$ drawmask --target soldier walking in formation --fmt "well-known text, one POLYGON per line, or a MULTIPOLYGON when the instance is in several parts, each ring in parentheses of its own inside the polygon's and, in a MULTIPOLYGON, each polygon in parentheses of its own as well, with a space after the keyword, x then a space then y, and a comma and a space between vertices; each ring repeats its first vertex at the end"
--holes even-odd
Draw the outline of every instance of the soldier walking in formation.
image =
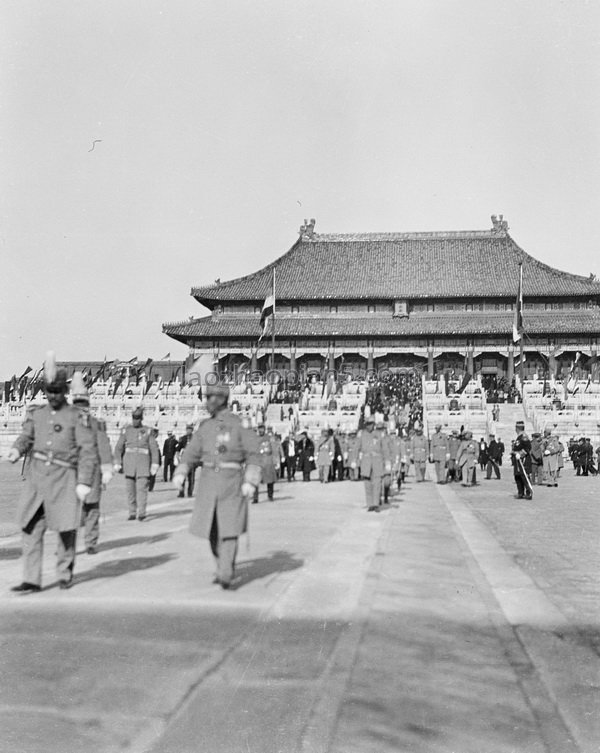
POLYGON ((210 385, 206 387, 207 407, 210 417, 202 422, 185 449, 180 463, 173 476, 173 482, 177 489, 183 486, 190 468, 202 464, 190 528, 192 534, 209 540, 212 552, 217 562, 216 581, 225 589, 230 588, 235 572, 235 564, 239 536, 247 530, 248 520, 248 501, 254 497, 255 490, 260 482, 261 464, 258 438, 254 432, 244 427, 239 417, 227 409, 229 389, 222 385, 210 385))
POLYGON ((128 508, 129 512, 128 520, 145 521, 150 476, 156 475, 159 467, 159 450, 151 429, 143 424, 143 411, 142 407, 136 407, 132 413, 132 424, 123 428, 115 449, 115 470, 119 472, 123 471, 125 476, 128 508))
POLYGON ((446 480, 446 469, 449 457, 449 450, 448 437, 443 433, 441 423, 435 426, 435 430, 430 439, 430 461, 434 463, 437 483, 442 485, 446 480))
POLYGON ((105 421, 94 418, 90 413, 89 393, 84 383, 81 372, 74 372, 71 382, 71 399, 73 404, 89 416, 90 427, 94 434, 96 442, 97 453, 90 494, 86 498, 82 504, 81 525, 84 529, 86 552, 91 555, 96 554, 99 537, 100 505, 102 491, 110 482, 113 476, 113 457, 110 442, 107 435, 105 421))
POLYGON ((419 424, 415 426, 415 433, 410 442, 410 450, 411 462, 415 465, 416 478, 417 482, 424 482, 425 478, 427 461, 429 456, 429 450, 427 438, 423 434, 422 426, 419 424))
POLYGON ((62 369, 57 369, 54 353, 49 353, 44 364, 44 390, 48 401, 47 405, 30 407, 27 411, 21 433, 8 454, 8 459, 13 463, 29 452, 29 459, 19 513, 19 520, 23 533, 23 561, 24 575, 22 583, 11 589, 22 594, 40 592, 41 586, 44 533, 46 529, 57 531, 56 552, 56 570, 60 588, 67 589, 72 586, 76 549, 76 536, 81 514, 81 506, 90 493, 97 460, 97 450, 94 434, 90 426, 89 415, 77 408, 67 404, 67 373, 62 369))
POLYGON ((365 483, 366 504, 367 510, 379 512, 380 508, 384 474, 391 472, 391 461, 382 437, 374 432, 375 420, 373 416, 365 419, 364 431, 362 431, 358 441, 358 453, 360 465, 361 477, 365 483))

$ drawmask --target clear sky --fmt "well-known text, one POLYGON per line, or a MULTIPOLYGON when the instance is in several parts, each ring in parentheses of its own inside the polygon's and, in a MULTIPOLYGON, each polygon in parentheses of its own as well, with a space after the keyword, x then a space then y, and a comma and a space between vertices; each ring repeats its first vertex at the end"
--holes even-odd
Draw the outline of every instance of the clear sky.
POLYGON ((186 348, 162 334, 160 324, 206 313, 189 295, 191 286, 251 273, 282 254, 294 243, 303 218, 316 217, 316 232, 490 229, 490 214, 505 214, 513 237, 525 250, 554 267, 579 274, 600 273, 596 223, 600 193, 600 2, 581 0, 115 0, 4 0, 0 9, 0 379, 40 365, 48 348, 62 360, 186 357, 186 348))

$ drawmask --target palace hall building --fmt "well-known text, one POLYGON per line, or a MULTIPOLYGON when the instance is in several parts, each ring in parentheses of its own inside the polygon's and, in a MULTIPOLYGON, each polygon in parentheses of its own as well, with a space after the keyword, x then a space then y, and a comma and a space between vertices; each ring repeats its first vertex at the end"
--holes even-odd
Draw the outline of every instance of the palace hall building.
POLYGON ((275 282, 275 368, 305 371, 333 369, 362 373, 370 369, 418 367, 431 377, 450 369, 512 380, 520 347, 513 344, 512 329, 519 282, 519 263, 523 264, 524 375, 543 374, 547 364, 556 376, 569 369, 578 352, 589 357, 597 353, 600 330, 600 283, 593 278, 559 271, 530 256, 513 241, 504 218, 492 216, 492 229, 467 231, 334 234, 315 233, 315 220, 305 221, 295 244, 274 262, 251 274, 236 279, 192 288, 191 295, 210 312, 207 316, 163 325, 163 332, 190 347, 189 362, 207 355, 220 371, 230 373, 244 364, 252 370, 266 370, 271 352, 271 331, 259 342, 261 309, 275 282))

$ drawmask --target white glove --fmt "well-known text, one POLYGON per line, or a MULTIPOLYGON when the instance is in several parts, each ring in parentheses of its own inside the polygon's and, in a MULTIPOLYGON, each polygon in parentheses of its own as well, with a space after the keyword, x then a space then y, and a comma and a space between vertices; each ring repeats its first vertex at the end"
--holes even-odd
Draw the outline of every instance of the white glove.
POLYGON ((11 463, 14 463, 18 461, 20 457, 20 455, 19 451, 15 448, 11 448, 8 453, 7 458, 11 463))
POLYGON ((151 476, 155 476, 157 474, 159 467, 159 465, 155 463, 152 463, 150 467, 150 474, 151 476))
POLYGON ((121 464, 117 463, 115 463, 113 467, 115 472, 118 473, 121 471, 121 464))
POLYGON ((182 490, 185 482, 185 476, 180 474, 174 474, 172 479, 172 483, 175 489, 179 491, 182 490))
POLYGON ((112 470, 105 470, 104 472, 103 470, 101 477, 102 485, 105 487, 109 484, 113 477, 113 475, 112 470))
POLYGON ((545 450, 544 453, 544 455, 548 456, 549 454, 550 456, 550 452, 549 450, 545 450))
POLYGON ((241 492, 243 497, 252 497, 255 492, 255 486, 249 482, 244 482, 241 487, 241 492))
POLYGON ((83 503, 91 491, 91 487, 87 485, 83 484, 77 484, 75 489, 77 498, 83 503))

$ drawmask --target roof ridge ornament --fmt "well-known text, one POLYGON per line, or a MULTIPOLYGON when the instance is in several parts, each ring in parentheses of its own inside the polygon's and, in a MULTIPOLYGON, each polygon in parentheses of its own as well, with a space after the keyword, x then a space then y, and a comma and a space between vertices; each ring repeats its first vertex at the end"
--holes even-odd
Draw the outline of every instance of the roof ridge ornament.
POLYGON ((509 229, 508 222, 504 218, 503 214, 500 214, 498 218, 496 215, 491 215, 492 226, 492 232, 497 233, 506 233, 509 229))
POLYGON ((313 217, 310 222, 306 219, 304 219, 304 224, 300 226, 299 233, 301 240, 311 240, 315 237, 314 229, 316 221, 313 217))

